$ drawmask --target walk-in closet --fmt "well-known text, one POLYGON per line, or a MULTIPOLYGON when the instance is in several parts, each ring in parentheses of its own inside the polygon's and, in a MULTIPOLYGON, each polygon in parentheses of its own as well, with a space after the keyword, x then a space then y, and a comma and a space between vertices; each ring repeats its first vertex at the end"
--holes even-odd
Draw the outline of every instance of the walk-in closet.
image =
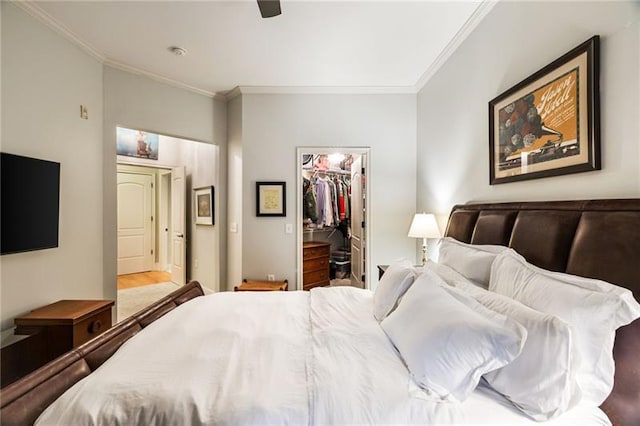
POLYGON ((364 288, 365 278, 364 274, 365 244, 364 234, 366 205, 366 154, 360 153, 331 151, 322 153, 303 153, 301 158, 302 248, 302 288, 306 290, 320 286, 353 286, 364 288))

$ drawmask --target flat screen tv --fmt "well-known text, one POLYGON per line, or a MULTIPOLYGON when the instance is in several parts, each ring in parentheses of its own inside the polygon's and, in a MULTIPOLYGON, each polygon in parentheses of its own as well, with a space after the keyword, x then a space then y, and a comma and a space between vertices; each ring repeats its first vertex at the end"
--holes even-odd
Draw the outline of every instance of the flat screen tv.
POLYGON ((5 153, 0 153, 1 158, 0 169, 0 251, 2 255, 58 247, 59 225, 59 215, 60 163, 5 153))

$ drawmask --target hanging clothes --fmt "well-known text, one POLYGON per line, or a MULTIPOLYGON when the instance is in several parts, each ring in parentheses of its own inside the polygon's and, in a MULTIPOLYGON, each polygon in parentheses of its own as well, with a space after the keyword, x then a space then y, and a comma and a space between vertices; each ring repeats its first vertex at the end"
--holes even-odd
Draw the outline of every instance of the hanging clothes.
POLYGON ((313 186, 316 196, 316 213, 317 218, 316 223, 319 225, 323 225, 327 224, 327 217, 329 213, 330 203, 328 199, 330 196, 329 190, 325 180, 317 176, 314 179, 313 186))
POLYGON ((339 214, 339 221, 348 220, 350 217, 350 210, 349 202, 350 204, 349 193, 350 189, 349 185, 345 181, 344 177, 340 179, 335 178, 335 182, 338 194, 337 199, 337 206, 339 214))
POLYGON ((308 186, 303 180, 304 201, 303 210, 305 213, 305 219, 310 218, 313 223, 322 226, 339 226, 342 221, 349 220, 350 216, 350 184, 347 176, 335 176, 332 178, 325 178, 315 175, 311 180, 305 179, 309 182, 308 186), (310 211, 315 202, 315 219, 311 211, 310 211))
POLYGON ((313 223, 317 223, 317 208, 316 195, 312 184, 310 180, 306 178, 303 178, 303 219, 309 219, 313 223))

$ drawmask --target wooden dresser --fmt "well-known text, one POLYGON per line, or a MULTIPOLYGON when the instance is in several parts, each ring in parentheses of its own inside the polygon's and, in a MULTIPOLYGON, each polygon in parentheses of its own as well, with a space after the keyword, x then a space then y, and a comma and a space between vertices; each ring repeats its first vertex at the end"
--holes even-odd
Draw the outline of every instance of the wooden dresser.
POLYGON ((328 286, 330 283, 330 244, 323 242, 305 242, 303 245, 303 290, 309 290, 314 287, 323 286, 328 286))

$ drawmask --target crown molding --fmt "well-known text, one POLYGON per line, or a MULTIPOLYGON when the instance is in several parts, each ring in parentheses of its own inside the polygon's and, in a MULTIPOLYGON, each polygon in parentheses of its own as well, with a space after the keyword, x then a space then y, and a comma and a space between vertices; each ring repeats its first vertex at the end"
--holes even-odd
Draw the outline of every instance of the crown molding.
POLYGON ((415 92, 418 93, 435 74, 445 63, 453 53, 472 32, 492 9, 497 4, 499 0, 482 0, 482 1, 465 23, 434 61, 427 69, 416 83, 414 87, 415 92))
POLYGON ((103 61, 104 65, 124 71, 129 73, 143 76, 148 78, 171 86, 189 91, 197 94, 206 96, 218 100, 226 100, 227 98, 223 95, 198 88, 170 78, 142 69, 109 59, 108 58, 103 61))
POLYGON ((373 94, 417 94, 416 89, 412 86, 237 86, 225 94, 225 99, 230 100, 242 94, 360 94, 364 95, 373 94))
POLYGON ((25 0, 21 1, 17 0, 10 0, 11 4, 15 5, 33 17, 37 19, 56 32, 80 48, 92 57, 100 62, 104 62, 107 57, 92 46, 82 40, 67 28, 48 14, 31 0, 25 0))
POLYGON ((238 85, 231 90, 229 91, 224 95, 226 100, 229 101, 230 101, 238 96, 240 96, 242 93, 241 89, 238 85))

